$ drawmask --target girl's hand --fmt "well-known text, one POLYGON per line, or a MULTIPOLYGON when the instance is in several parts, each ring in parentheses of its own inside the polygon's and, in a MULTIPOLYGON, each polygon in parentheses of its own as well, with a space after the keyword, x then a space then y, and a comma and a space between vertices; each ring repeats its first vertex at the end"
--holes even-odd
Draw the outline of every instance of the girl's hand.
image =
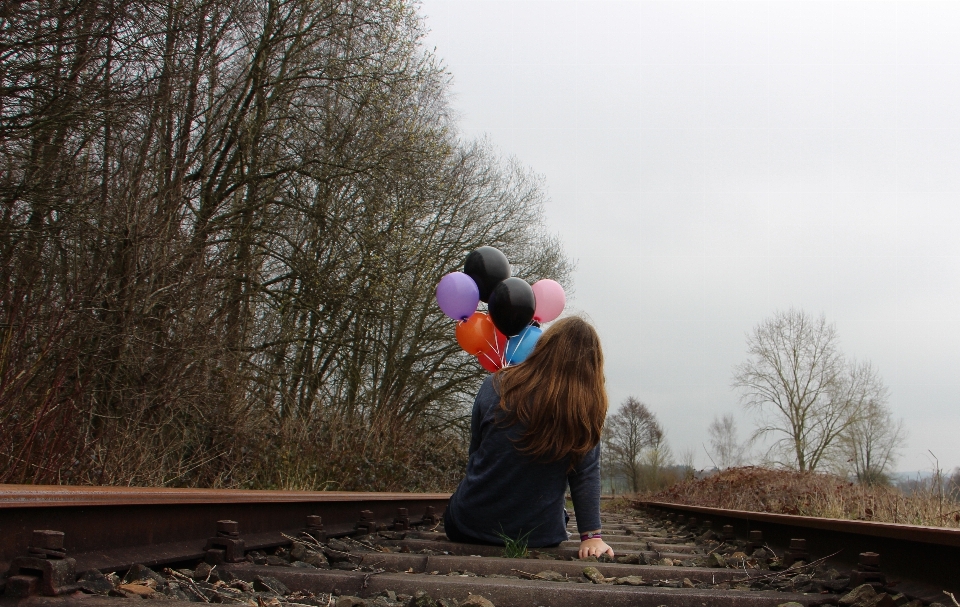
POLYGON ((598 557, 605 553, 609 555, 610 559, 614 557, 614 552, 612 548, 604 542, 602 538, 594 538, 582 541, 581 542, 579 550, 579 558, 583 559, 590 556, 594 556, 598 557))

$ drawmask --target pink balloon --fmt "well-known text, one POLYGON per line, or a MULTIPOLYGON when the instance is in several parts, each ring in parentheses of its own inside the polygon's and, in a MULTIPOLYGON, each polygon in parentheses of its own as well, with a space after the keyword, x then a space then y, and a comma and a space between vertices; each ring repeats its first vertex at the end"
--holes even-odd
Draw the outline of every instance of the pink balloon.
POLYGON ((557 318, 563 311, 565 304, 565 294, 561 285, 554 280, 544 279, 535 283, 532 287, 536 300, 536 306, 534 316, 534 320, 541 322, 549 322, 557 318))

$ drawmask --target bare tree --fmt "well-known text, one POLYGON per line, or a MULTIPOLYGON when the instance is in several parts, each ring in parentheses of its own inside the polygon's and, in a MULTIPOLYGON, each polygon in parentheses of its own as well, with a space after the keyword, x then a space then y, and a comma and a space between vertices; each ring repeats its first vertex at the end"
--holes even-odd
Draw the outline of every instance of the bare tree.
POLYGON ((652 441, 650 445, 641 455, 639 471, 641 481, 637 490, 650 490, 655 491, 674 483, 680 478, 677 473, 670 469, 675 463, 672 450, 666 440, 664 431, 662 431, 652 436, 652 441))
POLYGON ((906 431, 902 420, 894 421, 886 403, 887 391, 871 368, 867 367, 862 373, 869 379, 863 380, 872 388, 861 415, 851 423, 841 438, 840 457, 850 464, 858 482, 864 484, 889 484, 888 472, 897 461, 902 442, 906 437, 906 431))
POLYGON ((735 417, 731 414, 726 414, 721 417, 715 416, 708 429, 709 437, 715 464, 721 469, 743 465, 745 456, 746 444, 740 443, 738 439, 735 417))
POLYGON ((772 435, 774 440, 770 453, 773 462, 803 471, 812 471, 829 459, 830 453, 851 424, 859 420, 876 387, 875 376, 869 366, 848 364, 838 349, 836 329, 822 316, 814 318, 798 310, 777 313, 757 326, 747 339, 749 359, 735 368, 734 386, 742 391, 742 400, 746 408, 760 413, 760 424, 753 437, 772 435))
MULTIPOLYGON (((650 450, 661 445, 664 432, 652 411, 643 403, 631 396, 623 402, 617 412, 608 418, 605 426, 603 440, 604 446, 605 462, 624 475, 633 493, 639 492, 644 485, 644 467, 650 463, 643 458, 649 455, 650 450)), ((662 463, 663 458, 661 453, 654 456, 654 463, 658 465, 662 463)))
MULTIPOLYGON (((8 5, 0 15, 0 325, 0 482, 64 482, 191 485, 291 485, 275 471, 300 458, 304 442, 333 443, 332 434, 364 441, 361 429, 377 428, 380 436, 434 436, 455 428, 484 373, 455 343, 452 324, 435 305, 433 289, 442 275, 457 268, 470 250, 486 244, 504 249, 522 278, 568 281, 571 267, 558 240, 543 230, 543 181, 514 161, 500 159, 485 143, 465 141, 457 133, 447 101, 448 71, 422 44, 425 26, 412 0, 189 0, 174 2, 62 0, 8 5), (269 464, 255 466, 253 453, 269 464)), ((302 464, 323 485, 327 456, 302 464)), ((370 470, 380 468, 372 451, 363 451, 370 470)))

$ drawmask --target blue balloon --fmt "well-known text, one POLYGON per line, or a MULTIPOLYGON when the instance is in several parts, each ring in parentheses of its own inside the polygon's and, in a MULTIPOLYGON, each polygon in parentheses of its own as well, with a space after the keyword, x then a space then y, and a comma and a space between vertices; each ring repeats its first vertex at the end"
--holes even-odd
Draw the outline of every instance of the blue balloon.
POLYGON ((514 365, 523 362, 533 350, 540 336, 543 332, 541 328, 532 325, 528 325, 518 334, 509 339, 506 348, 505 360, 508 365, 514 365))

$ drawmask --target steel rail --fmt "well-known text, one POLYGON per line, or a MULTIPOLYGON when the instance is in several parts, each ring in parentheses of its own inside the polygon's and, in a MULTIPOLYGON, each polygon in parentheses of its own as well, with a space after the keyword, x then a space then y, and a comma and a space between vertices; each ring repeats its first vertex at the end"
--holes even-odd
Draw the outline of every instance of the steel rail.
POLYGON ((0 509, 29 507, 38 508, 73 506, 111 506, 188 504, 251 503, 307 503, 397 501, 416 496, 420 499, 448 500, 450 493, 429 493, 417 494, 393 492, 360 492, 269 490, 202 489, 140 487, 100 487, 24 485, 10 485, 0 484, 0 509))
POLYGON ((883 571, 892 576, 900 578, 902 587, 939 585, 945 590, 960 592, 960 529, 941 528, 869 521, 837 519, 724 509, 656 501, 636 500, 633 506, 643 509, 689 514, 712 520, 715 525, 732 525, 737 535, 746 536, 752 530, 760 530, 771 544, 786 547, 794 537, 805 539, 811 554, 827 555, 842 550, 834 560, 849 566, 856 565, 860 553, 871 552, 879 553, 883 571))
POLYGON ((411 518, 419 519, 431 506, 438 517, 442 514, 450 495, 445 493, 385 493, 182 489, 165 488, 45 486, 0 485, 0 570, 4 571, 13 558, 27 554, 33 530, 53 530, 64 532, 64 548, 81 568, 123 568, 137 562, 154 565, 192 559, 202 554, 206 541, 217 534, 217 520, 235 520, 250 549, 286 544, 282 534, 298 533, 305 528, 307 515, 320 515, 328 535, 340 535, 352 532, 363 511, 370 511, 373 521, 391 523, 400 508, 407 508, 411 518))
MULTIPOLYGON (((63 532, 67 556, 76 560, 76 569, 124 570, 136 563, 152 566, 195 561, 210 557, 205 551, 212 536, 219 536, 217 520, 232 520, 247 551, 280 547, 306 528, 308 515, 320 515, 327 536, 347 535, 363 529, 364 522, 390 525, 398 516, 398 508, 407 508, 411 525, 426 517, 428 507, 440 516, 449 498, 449 494, 218 490, 110 487, 24 486, 0 485, 0 572, 5 571, 7 563, 37 547, 29 543, 34 530, 49 529, 63 532)), ((960 591, 960 530, 739 511, 648 501, 635 504, 661 518, 664 512, 696 514, 698 518, 712 520, 714 530, 729 523, 742 538, 756 529, 772 547, 784 547, 794 538, 804 538, 813 559, 843 550, 838 560, 852 565, 860 552, 880 552, 883 572, 898 581, 897 590, 932 601, 941 590, 960 591)), ((373 558, 380 564, 396 561, 396 571, 468 567, 460 561, 472 554, 498 555, 500 547, 450 544, 428 527, 396 541, 386 534, 378 543, 409 551, 444 551, 451 556, 435 557, 376 553, 373 558), (420 558, 432 563, 428 568, 408 564, 420 558)), ((454 581, 412 577, 406 582, 387 574, 368 588, 368 575, 357 572, 314 573, 318 591, 323 584, 345 584, 370 593, 378 583, 398 591, 428 580, 439 591, 454 581)), ((689 557, 690 548, 659 536, 610 535, 608 539, 624 549, 683 561, 689 557), (640 543, 631 547, 617 542, 640 543)), ((528 584, 487 580, 476 583, 501 597, 518 596, 528 584)), ((643 589, 631 596, 626 588, 612 589, 611 600, 658 604, 657 593, 643 589)), ((544 560, 527 568, 554 567, 574 574, 578 566, 544 560)), ((762 600, 762 594, 731 594, 728 599, 743 605, 762 600)), ((276 576, 300 579, 305 572, 275 568, 276 576)), ((553 550, 558 557, 574 555, 577 547, 564 544, 553 550)), ((710 595, 689 589, 691 605, 710 595)), ((230 567, 254 572, 254 565, 234 562, 230 567)), ((569 587, 556 593, 587 592, 587 588, 569 587)), ((629 570, 629 565, 609 565, 611 577, 617 569, 629 570)), ((485 566, 492 571, 503 565, 488 560, 485 566)), ((672 569, 694 575, 694 568, 672 569)), ((570 596, 570 605, 586 598, 570 596)), ((648 574, 661 568, 643 566, 648 574)))

